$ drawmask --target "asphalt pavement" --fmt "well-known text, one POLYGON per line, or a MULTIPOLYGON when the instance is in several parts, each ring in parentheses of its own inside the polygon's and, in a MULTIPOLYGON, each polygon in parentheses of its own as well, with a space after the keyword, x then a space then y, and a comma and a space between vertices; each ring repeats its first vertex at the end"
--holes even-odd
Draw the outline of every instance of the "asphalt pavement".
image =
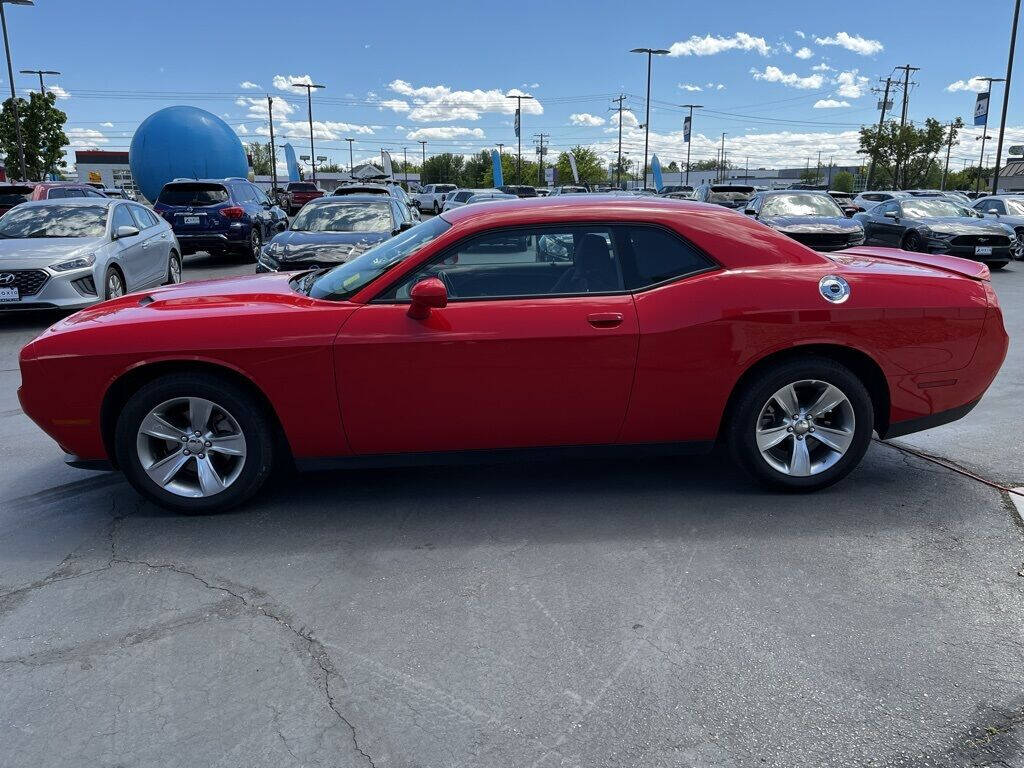
MULTIPOLYGON (((17 408, 17 351, 53 318, 0 315, 0 713, 0 766, 54 766, 727 766, 1010 766, 1024 766, 1024 533, 1010 494, 993 486, 1024 487, 1021 419, 1024 322, 1024 264, 994 275, 1012 340, 1010 355, 990 393, 966 420, 897 442, 943 459, 951 468, 876 442, 857 471, 832 489, 804 497, 763 492, 720 457, 366 471, 306 475, 272 488, 243 510, 209 517, 178 517, 142 501, 119 476, 69 469, 57 448, 17 408)), ((186 280, 247 272, 252 267, 200 254, 186 259, 186 280)))

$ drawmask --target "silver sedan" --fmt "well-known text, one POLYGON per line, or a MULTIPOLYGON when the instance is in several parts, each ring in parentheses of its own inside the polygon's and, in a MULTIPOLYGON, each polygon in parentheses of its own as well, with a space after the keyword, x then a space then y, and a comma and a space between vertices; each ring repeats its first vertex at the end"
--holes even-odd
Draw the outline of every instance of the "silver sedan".
POLYGON ((39 308, 75 309, 129 292, 180 281, 182 272, 181 251, 170 225, 148 208, 134 202, 113 199, 81 198, 29 202, 18 205, 0 218, 0 310, 39 308))

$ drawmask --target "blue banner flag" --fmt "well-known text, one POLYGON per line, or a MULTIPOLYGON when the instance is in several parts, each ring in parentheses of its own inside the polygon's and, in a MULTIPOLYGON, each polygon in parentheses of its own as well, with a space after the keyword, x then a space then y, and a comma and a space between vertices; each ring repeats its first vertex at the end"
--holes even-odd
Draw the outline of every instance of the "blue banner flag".
POLYGON ((987 125, 987 121, 989 104, 990 92, 978 93, 974 113, 974 125, 987 125))
POLYGON ((684 142, 689 144, 691 133, 691 116, 684 117, 683 133, 684 131, 684 142))
POLYGON ((660 162, 656 154, 652 156, 651 163, 653 182, 655 189, 660 192, 660 191, 664 185, 663 182, 662 171, 660 162))
POLYGON ((289 181, 300 181, 300 176, 298 164, 294 149, 290 143, 285 143, 283 147, 285 151, 285 155, 289 181))
POLYGON ((501 156, 498 150, 492 150, 493 182, 492 186, 497 188, 504 185, 503 175, 501 161, 501 156))
POLYGON ((520 135, 520 110, 517 108, 515 112, 514 127, 515 136, 518 138, 520 135))

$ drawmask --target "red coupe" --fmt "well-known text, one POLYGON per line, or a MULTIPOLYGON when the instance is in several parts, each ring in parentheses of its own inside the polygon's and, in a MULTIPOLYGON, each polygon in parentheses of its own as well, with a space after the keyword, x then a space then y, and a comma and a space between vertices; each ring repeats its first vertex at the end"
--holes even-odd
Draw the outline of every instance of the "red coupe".
POLYGON ((111 300, 62 320, 24 348, 21 355, 23 409, 81 466, 119 468, 144 496, 184 512, 227 508, 256 494, 276 464, 360 466, 518 455, 530 450, 575 455, 588 451, 682 451, 727 442, 736 460, 759 480, 784 489, 815 490, 841 479, 860 462, 874 430, 885 439, 962 418, 979 400, 1002 364, 1008 341, 986 266, 947 256, 862 247, 825 256, 722 206, 646 198, 574 196, 465 206, 425 222, 332 269, 294 274, 269 274, 172 286, 111 300))

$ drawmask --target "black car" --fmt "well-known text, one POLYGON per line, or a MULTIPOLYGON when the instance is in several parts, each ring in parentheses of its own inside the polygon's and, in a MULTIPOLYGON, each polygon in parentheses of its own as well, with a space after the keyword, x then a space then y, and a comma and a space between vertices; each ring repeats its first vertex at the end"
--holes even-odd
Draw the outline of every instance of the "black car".
POLYGON ((856 214, 854 218, 863 222, 867 244, 893 247, 911 251, 947 254, 984 262, 993 268, 1001 268, 1010 261, 1013 231, 1009 226, 993 220, 976 218, 968 209, 943 199, 919 197, 893 199, 875 207, 868 212, 856 214))
POLYGON ((407 206, 397 199, 387 195, 363 194, 319 197, 307 203, 295 217, 287 230, 277 235, 262 251, 256 266, 256 272, 270 272, 300 270, 324 266, 333 266, 351 260, 369 248, 415 225, 409 214, 407 206))
POLYGON ((164 185, 153 207, 155 211, 170 223, 184 255, 200 251, 216 253, 233 252, 256 261, 265 242, 287 227, 286 213, 271 201, 263 191, 245 179, 239 178, 195 180, 178 179, 164 185))
POLYGON ((533 198, 538 197, 537 191, 534 187, 525 185, 504 185, 499 188, 503 193, 515 195, 520 198, 533 198))
POLYGON ((863 244, 865 239, 864 227, 860 222, 847 217, 830 195, 824 192, 810 191, 779 190, 756 193, 748 202, 744 212, 776 230, 818 251, 834 251, 863 244))
POLYGON ((704 184, 697 188, 694 199, 700 202, 711 203, 734 209, 741 209, 746 207, 747 203, 756 191, 753 186, 743 185, 717 184, 704 184))

